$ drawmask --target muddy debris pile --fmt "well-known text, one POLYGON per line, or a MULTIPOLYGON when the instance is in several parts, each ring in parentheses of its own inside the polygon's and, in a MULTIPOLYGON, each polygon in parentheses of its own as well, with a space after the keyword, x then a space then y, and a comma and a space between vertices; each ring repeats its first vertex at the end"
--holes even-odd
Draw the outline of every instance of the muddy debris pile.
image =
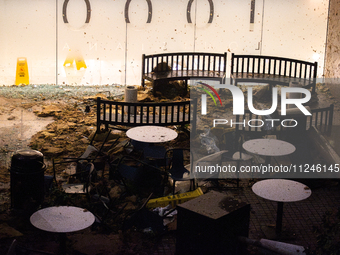
MULTIPOLYGON (((45 130, 39 132, 32 137, 30 142, 29 147, 35 150, 41 151, 46 158, 58 160, 67 157, 79 157, 86 149, 95 134, 94 144, 99 150, 107 134, 102 129, 96 136, 96 100, 97 96, 107 99, 106 95, 98 94, 93 97, 86 97, 71 104, 63 104, 53 103, 43 106, 43 110, 34 112, 40 117, 54 117, 54 122, 48 125, 45 130)), ((117 139, 117 145, 127 139, 125 132, 113 129, 103 148, 103 152, 107 153, 113 141, 117 139)), ((143 102, 151 102, 164 101, 164 98, 154 97, 150 90, 140 90, 138 94, 138 101, 143 102)), ((124 152, 122 146, 115 146, 115 148, 109 152, 112 155, 124 152)), ((180 97, 176 97, 178 101, 187 100, 180 97)), ((121 97, 120 101, 125 99, 121 97)))
POLYGON ((36 112, 37 115, 41 117, 54 116, 55 121, 47 126, 45 130, 39 132, 32 137, 29 146, 33 149, 40 151, 47 157, 65 156, 67 155, 72 156, 76 156, 77 152, 83 151, 87 146, 89 142, 88 136, 95 130, 96 120, 95 111, 91 111, 87 113, 84 112, 84 103, 76 103, 72 105, 56 105, 52 104, 44 107, 41 112, 36 112))

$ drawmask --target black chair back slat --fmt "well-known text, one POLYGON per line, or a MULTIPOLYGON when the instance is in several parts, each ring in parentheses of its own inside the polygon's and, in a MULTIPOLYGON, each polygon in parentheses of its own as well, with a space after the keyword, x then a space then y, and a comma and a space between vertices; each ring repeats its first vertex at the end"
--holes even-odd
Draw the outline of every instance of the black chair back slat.
POLYGON ((272 59, 270 58, 268 58, 268 72, 266 73, 271 74, 272 73, 271 70, 272 63, 272 59))
POLYGON ((237 61, 236 64, 236 74, 240 73, 239 72, 239 60, 241 59, 237 58, 236 61, 237 61))
POLYGON ((211 55, 208 55, 208 72, 210 72, 211 68, 210 70, 211 60, 211 55))
MULTIPOLYGON (((273 79, 278 78, 277 76, 284 76, 288 78, 297 78, 303 81, 305 80, 307 88, 312 88, 312 93, 316 92, 315 91, 317 74, 317 62, 312 63, 310 62, 293 59, 278 57, 267 56, 257 55, 237 55, 232 52, 231 63, 231 75, 232 79, 236 78, 236 82, 235 86, 238 82, 246 82, 247 74, 261 74, 265 75, 268 74, 274 77, 269 77, 269 79, 273 79), (307 82, 306 79, 310 79, 307 82)), ((285 82, 283 79, 279 84, 283 84, 287 83, 288 86, 289 81, 285 82)))
POLYGON ((158 106, 159 108, 159 116, 158 114, 159 118, 158 123, 162 123, 162 105, 158 106))
POLYGON ((181 113, 181 105, 179 104, 177 105, 176 120, 178 121, 180 119, 181 113))
POLYGON ((153 116, 153 120, 152 123, 155 124, 156 122, 156 106, 155 105, 151 108, 153 108, 153 114, 152 112, 153 116))

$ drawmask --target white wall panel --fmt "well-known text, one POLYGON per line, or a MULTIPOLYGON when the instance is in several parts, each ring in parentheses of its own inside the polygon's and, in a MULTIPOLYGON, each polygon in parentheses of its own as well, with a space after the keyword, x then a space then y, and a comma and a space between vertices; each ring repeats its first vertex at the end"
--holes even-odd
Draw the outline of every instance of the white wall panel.
POLYGON ((0 55, 0 84, 11 85, 15 82, 16 61, 18 57, 27 57, 28 63, 30 82, 34 84, 56 83, 56 61, 58 65, 58 84, 111 84, 116 83, 133 85, 140 84, 142 54, 189 51, 217 52, 221 53, 227 51, 239 54, 259 54, 280 56, 312 61, 318 56, 319 67, 318 74, 322 76, 326 37, 328 6, 328 0, 180 0, 69 0, 66 11, 68 23, 64 23, 63 6, 66 0, 0 0, 0 55), (66 69, 63 65, 70 52, 82 56, 87 67, 79 70, 73 65, 66 69), (255 2, 254 25, 250 25, 251 2, 255 2), (91 5, 89 24, 85 24, 87 13, 86 1, 91 5), (210 16, 210 2, 215 7, 212 22, 208 23, 210 16), (192 3, 190 14, 192 23, 188 23, 187 14, 188 3, 192 3), (128 13, 129 23, 125 22, 125 6, 129 3, 128 13), (148 24, 149 11, 148 1, 152 7, 151 19, 148 24), (56 11, 58 21, 56 29, 56 11))
POLYGON ((59 26, 58 33, 59 55, 58 53, 60 75, 59 78, 60 83, 92 85, 101 84, 111 84, 115 83, 124 84, 125 70, 124 62, 125 52, 125 24, 123 15, 124 1, 113 1, 105 0, 89 1, 91 6, 91 14, 89 22, 85 23, 87 16, 87 8, 84 0, 70 0, 67 6, 67 19, 69 23, 65 23, 62 16, 64 0, 59 0, 59 26), (74 53, 76 57, 82 57, 87 67, 79 69, 75 66, 64 66, 65 61, 70 53, 74 53))
POLYGON ((167 0, 157 1, 155 0, 151 1, 152 5, 152 19, 150 23, 147 23, 148 6, 146 0, 132 0, 129 7, 129 15, 130 23, 127 24, 127 84, 140 84, 141 80, 141 66, 142 54, 152 54, 168 52, 173 52, 194 51, 194 24, 187 24, 186 17, 187 0, 175 0, 177 1, 167 0))
POLYGON ((255 18, 253 27, 250 23, 250 6, 251 0, 241 0, 237 1, 231 0, 213 0, 214 12, 212 23, 208 23, 210 8, 209 2, 200 0, 201 1, 194 1, 197 5, 197 12, 194 18, 196 22, 196 38, 195 45, 196 51, 225 52, 233 52, 237 54, 259 54, 258 44, 261 40, 261 31, 263 2, 258 0, 255 3, 255 18))
POLYGON ((32 83, 38 84, 51 82, 55 76, 55 23, 55 1, 44 1, 40 0, 36 1, 32 5, 32 1, 18 0, 0 0, 0 7, 1 17, 0 24, 1 44, 0 73, 0 84, 11 85, 15 83, 17 57, 25 57, 27 58, 30 81, 32 83))
POLYGON ((317 61, 319 66, 318 71, 318 76, 321 77, 323 73, 324 59, 327 28, 328 8, 328 0, 287 0, 283 1, 271 0, 265 0, 262 55, 272 55, 288 57, 312 62, 317 61))

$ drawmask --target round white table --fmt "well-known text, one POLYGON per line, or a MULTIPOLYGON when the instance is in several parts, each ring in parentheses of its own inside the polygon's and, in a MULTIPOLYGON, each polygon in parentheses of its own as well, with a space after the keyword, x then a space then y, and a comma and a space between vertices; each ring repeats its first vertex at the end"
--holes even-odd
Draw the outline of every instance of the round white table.
POLYGON ((252 139, 254 140, 245 141, 247 142, 243 143, 243 148, 247 151, 254 154, 267 157, 266 158, 266 164, 270 164, 272 155, 273 156, 283 156, 291 154, 296 150, 295 146, 287 142, 281 140, 273 139, 252 139))
POLYGON ((84 229, 90 226, 94 223, 95 219, 94 215, 90 212, 85 209, 76 207, 68 206, 60 206, 56 207, 49 207, 38 211, 31 215, 30 220, 31 224, 37 228, 45 231, 52 232, 60 234, 60 254, 64 253, 66 248, 66 233, 77 231, 84 229))
POLYGON ((276 229, 276 234, 280 234, 282 231, 283 204, 285 202, 294 202, 303 200, 309 197, 312 193, 309 187, 299 182, 283 179, 266 179, 268 180, 263 180, 256 183, 252 186, 252 189, 255 194, 265 199, 278 202, 277 212, 276 229))
POLYGON ((178 135, 176 131, 166 127, 156 126, 139 126, 129 129, 126 133, 126 134, 129 138, 140 142, 151 143, 158 143, 170 141, 176 138, 178 135))

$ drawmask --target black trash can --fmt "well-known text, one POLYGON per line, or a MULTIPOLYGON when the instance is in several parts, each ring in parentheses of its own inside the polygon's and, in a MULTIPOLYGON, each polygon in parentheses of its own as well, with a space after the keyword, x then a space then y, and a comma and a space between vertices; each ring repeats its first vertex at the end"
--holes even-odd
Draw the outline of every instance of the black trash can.
POLYGON ((43 160, 43 154, 39 151, 27 149, 19 150, 13 155, 11 162, 10 175, 11 204, 12 209, 24 210, 28 210, 37 208, 42 202, 44 198, 44 174, 46 167, 43 160))

